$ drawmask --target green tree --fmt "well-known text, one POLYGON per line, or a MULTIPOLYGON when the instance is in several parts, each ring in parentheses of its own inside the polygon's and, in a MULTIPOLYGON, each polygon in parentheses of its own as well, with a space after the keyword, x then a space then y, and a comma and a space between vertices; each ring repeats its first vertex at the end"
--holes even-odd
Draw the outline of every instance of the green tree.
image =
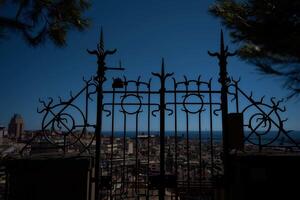
POLYGON ((230 32, 230 35, 234 42, 238 44, 238 55, 243 59, 255 65, 259 71, 265 74, 283 78, 284 82, 283 86, 291 91, 290 97, 300 94, 300 0, 217 0, 209 9, 211 13, 221 19, 221 21, 230 32))
POLYGON ((89 0, 0 0, 0 9, 8 9, 10 14, 4 15, 0 14, 0 38, 5 38, 12 32, 20 33, 29 45, 36 46, 48 40, 52 41, 55 45, 60 47, 66 45, 66 38, 69 31, 74 29, 80 31, 85 30, 89 25, 89 20, 82 15, 90 6, 89 0))

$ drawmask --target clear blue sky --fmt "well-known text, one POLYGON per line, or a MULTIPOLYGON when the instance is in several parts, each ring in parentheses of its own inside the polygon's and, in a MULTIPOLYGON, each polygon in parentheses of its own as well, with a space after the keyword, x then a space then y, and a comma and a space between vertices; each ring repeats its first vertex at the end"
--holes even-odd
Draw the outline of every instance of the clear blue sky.
MULTIPOLYGON (((68 46, 61 49, 55 47, 49 43, 37 48, 28 47, 18 34, 12 34, 10 38, 0 43, 0 89, 1 93, 0 108, 0 123, 6 126, 14 113, 19 113, 25 118, 25 129, 39 129, 41 117, 36 111, 39 98, 54 97, 61 96, 66 97, 70 90, 78 91, 82 85, 82 76, 90 77, 96 70, 96 59, 86 53, 86 48, 94 48, 99 39, 99 31, 101 24, 104 30, 106 47, 117 48, 118 52, 108 63, 114 65, 121 59, 126 70, 125 74, 132 79, 140 76, 149 77, 151 72, 159 70, 161 57, 166 59, 166 69, 175 73, 177 78, 185 75, 195 79, 199 73, 206 79, 212 77, 217 80, 218 70, 217 61, 207 55, 207 50, 217 50, 219 43, 219 34, 221 27, 219 20, 211 16, 208 12, 208 7, 212 4, 213 0, 190 0, 186 1, 178 0, 150 0, 146 1, 136 0, 125 1, 119 0, 101 1, 93 1, 92 9, 85 14, 93 20, 92 28, 82 33, 71 32, 67 40, 68 46)), ((266 96, 284 97, 289 93, 281 88, 281 80, 277 79, 267 78, 258 74, 253 67, 241 61, 236 57, 229 60, 228 70, 231 76, 242 77, 241 87, 247 91, 254 91, 255 97, 266 96)), ((293 100, 286 103, 287 111, 284 116, 288 117, 287 129, 300 130, 300 100, 293 100)), ((235 46, 231 42, 225 29, 225 39, 233 51, 235 46)))

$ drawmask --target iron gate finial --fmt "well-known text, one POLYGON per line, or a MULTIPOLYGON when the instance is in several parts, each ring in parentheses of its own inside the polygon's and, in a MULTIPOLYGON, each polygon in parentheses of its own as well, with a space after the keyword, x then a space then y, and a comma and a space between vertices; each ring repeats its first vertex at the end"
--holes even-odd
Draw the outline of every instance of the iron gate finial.
POLYGON ((159 73, 152 72, 152 75, 158 77, 161 81, 162 82, 164 83, 166 79, 167 78, 174 75, 173 71, 172 73, 165 73, 165 63, 164 58, 162 58, 161 65, 161 72, 159 73))

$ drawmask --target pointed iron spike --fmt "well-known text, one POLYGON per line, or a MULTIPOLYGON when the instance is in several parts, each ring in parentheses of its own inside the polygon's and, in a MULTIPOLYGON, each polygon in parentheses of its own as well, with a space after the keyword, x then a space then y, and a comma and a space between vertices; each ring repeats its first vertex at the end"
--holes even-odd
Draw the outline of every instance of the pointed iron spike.
POLYGON ((197 79, 197 80, 199 83, 201 79, 201 75, 199 75, 197 79))
POLYGON ((151 77, 148 81, 149 86, 150 86, 152 79, 151 77))
POLYGON ((165 73, 165 67, 164 58, 162 58, 161 69, 161 74, 164 75, 165 73))
POLYGON ((49 105, 50 104, 53 102, 53 98, 52 97, 48 97, 49 101, 49 105))
POLYGON ((254 100, 252 99, 253 95, 253 92, 251 90, 250 95, 250 99, 254 100))
POLYGON ((100 41, 99 45, 100 43, 100 48, 103 53, 104 51, 104 41, 103 36, 104 38, 103 33, 103 29, 101 25, 100 37, 100 41))
POLYGON ((188 82, 187 76, 185 75, 183 75, 185 82, 188 82))
POLYGON ((226 45, 225 50, 227 53, 229 48, 229 47, 226 45))
POLYGON ((224 42, 224 38, 223 31, 221 28, 221 34, 220 38, 221 36, 220 43, 220 52, 223 52, 225 50, 224 45, 225 47, 224 42))

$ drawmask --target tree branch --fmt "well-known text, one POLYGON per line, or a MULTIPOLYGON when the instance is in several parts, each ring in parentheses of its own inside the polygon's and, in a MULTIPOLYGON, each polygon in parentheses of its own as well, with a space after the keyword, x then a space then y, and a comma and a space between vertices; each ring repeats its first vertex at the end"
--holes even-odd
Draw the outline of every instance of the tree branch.
POLYGON ((5 17, 0 16, 0 26, 4 28, 15 29, 23 30, 26 29, 30 29, 31 27, 30 25, 20 22, 15 19, 13 19, 5 17))

